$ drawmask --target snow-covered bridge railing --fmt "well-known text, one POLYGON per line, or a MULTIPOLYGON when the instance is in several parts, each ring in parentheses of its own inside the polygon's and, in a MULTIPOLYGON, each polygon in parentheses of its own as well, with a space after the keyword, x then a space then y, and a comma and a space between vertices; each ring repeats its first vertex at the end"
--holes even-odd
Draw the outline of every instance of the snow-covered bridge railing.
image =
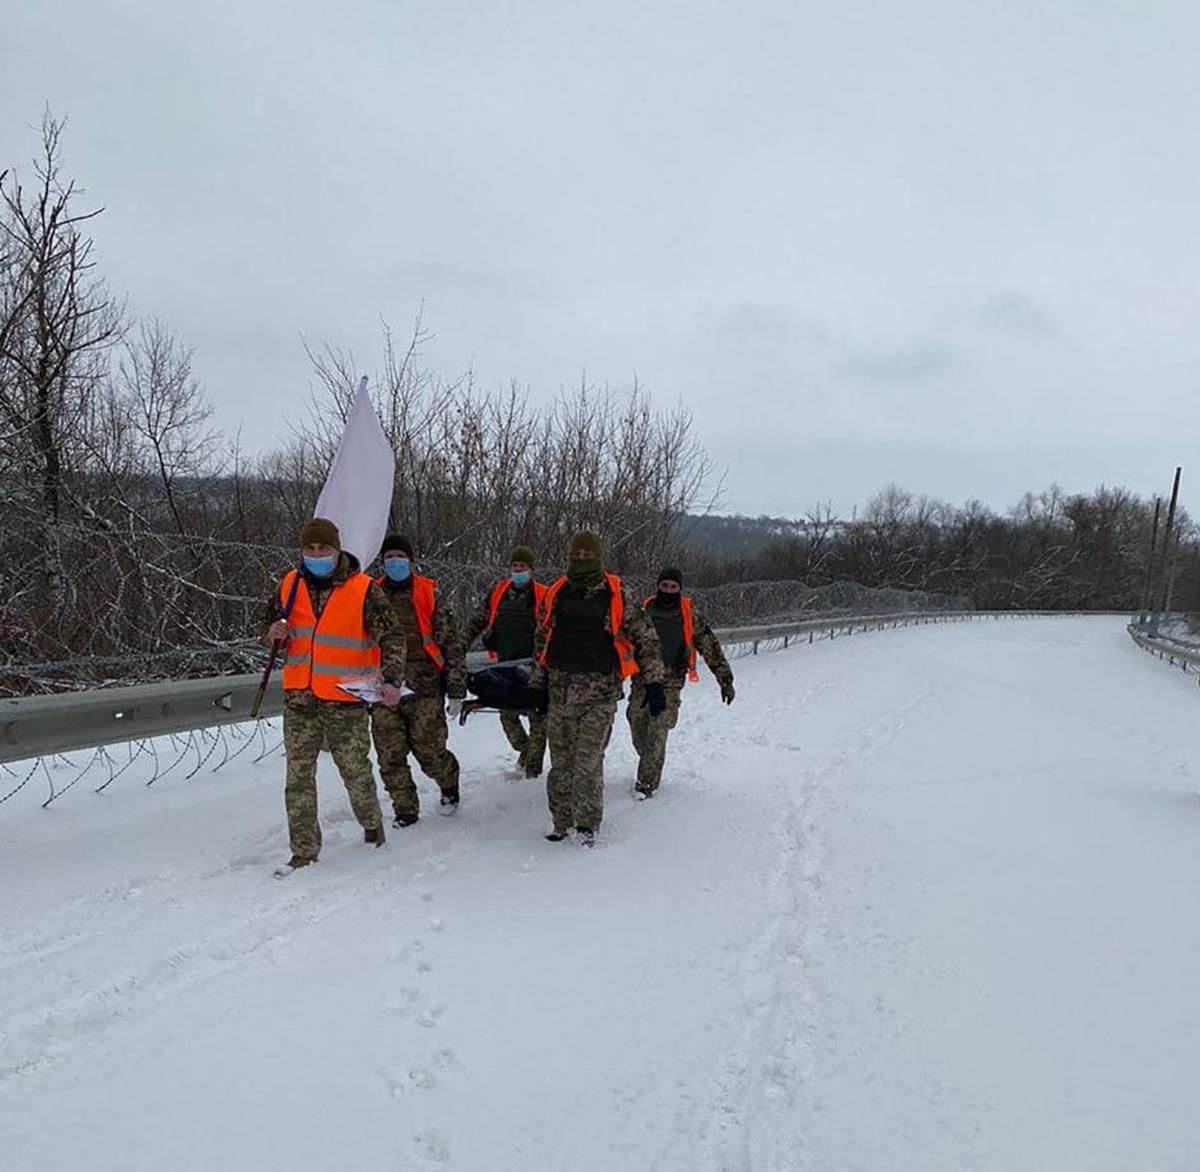
POLYGON ((1200 648, 1186 646, 1175 641, 1151 635, 1134 623, 1128 629, 1130 636, 1139 647, 1187 673, 1200 674, 1200 648))
MULTIPOLYGON (((256 674, 241 674, 0 700, 0 763, 31 759, 82 749, 157 738, 247 722, 260 677, 256 674)), ((827 616, 786 623, 720 629, 716 632, 725 645, 743 648, 745 653, 758 653, 759 649, 894 627, 985 618, 1028 617, 1032 612, 981 612, 962 611, 827 616)), ((263 717, 277 716, 282 710, 282 689, 277 675, 268 689, 261 711, 263 717)), ((482 656, 469 656, 469 662, 482 661, 482 656)))

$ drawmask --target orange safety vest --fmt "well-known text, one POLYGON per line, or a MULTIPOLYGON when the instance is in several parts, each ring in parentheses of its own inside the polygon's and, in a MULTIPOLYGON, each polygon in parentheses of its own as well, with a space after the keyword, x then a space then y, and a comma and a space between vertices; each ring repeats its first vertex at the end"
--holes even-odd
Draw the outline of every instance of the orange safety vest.
MULTIPOLYGON (((692 600, 689 596, 680 595, 680 606, 682 618, 684 643, 687 654, 687 680, 694 683, 700 681, 697 669, 697 654, 694 644, 694 624, 692 600)), ((643 606, 647 606, 656 599, 656 595, 652 595, 643 600, 643 606)))
MULTIPOLYGON (((624 616, 624 609, 621 578, 613 574, 605 573, 605 578, 610 588, 610 626, 618 661, 620 677, 624 680, 638 673, 639 668, 636 662, 633 644, 628 637, 620 633, 624 616)), ((553 612, 558 593, 569 580, 564 575, 547 589, 543 603, 543 626, 545 630, 545 639, 541 656, 538 661, 540 666, 546 666, 550 647, 554 632, 554 619, 553 612)))
MULTIPOLYGON (((512 584, 512 579, 508 578, 500 582, 494 589, 490 598, 489 631, 495 627, 499 606, 505 594, 512 584)), ((534 614, 535 625, 539 621, 548 591, 547 587, 535 581, 532 584, 535 599, 534 614)), ((490 649, 487 653, 488 658, 494 661, 498 659, 498 654, 490 649)))
MULTIPOLYGON (((412 598, 415 614, 422 639, 424 651, 439 670, 445 670, 445 662, 443 654, 433 637, 433 619, 435 607, 436 580, 413 574, 412 579, 412 598)), ((381 585, 386 581, 386 577, 382 576, 375 581, 381 585)))
MULTIPOLYGON (((310 690, 319 699, 359 704, 359 700, 338 688, 341 682, 377 672, 380 660, 378 646, 363 623, 363 605, 372 580, 365 574, 357 573, 334 587, 319 618, 315 615, 307 584, 302 577, 298 584, 288 622, 288 638, 282 680, 284 690, 310 690)), ((280 592, 281 606, 286 607, 297 571, 292 569, 282 580, 280 592)))

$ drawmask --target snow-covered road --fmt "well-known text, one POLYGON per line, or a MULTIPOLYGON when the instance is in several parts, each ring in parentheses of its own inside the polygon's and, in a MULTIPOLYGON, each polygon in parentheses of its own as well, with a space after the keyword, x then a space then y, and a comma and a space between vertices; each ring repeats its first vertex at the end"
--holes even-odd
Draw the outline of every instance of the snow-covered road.
POLYGON ((362 845, 329 762, 322 763, 326 844, 320 865, 278 884, 269 870, 286 855, 279 758, 143 787, 132 770, 99 797, 80 787, 43 812, 32 786, 0 809, 0 1164, 3 1172, 336 1172, 353 1167, 501 1172, 704 1172, 1191 1169, 1200 1163, 1193 1075, 1200 1053, 1200 804, 1195 733, 1200 695, 1194 683, 1135 650, 1116 618, 979 622, 878 633, 737 661, 739 701, 724 711, 711 680, 689 694, 659 799, 638 806, 629 795, 632 756, 622 715, 609 757, 608 820, 598 849, 547 843, 543 786, 505 776, 509 756, 497 726, 478 716, 453 739, 463 761, 464 808, 454 820, 429 816, 376 852, 362 845))

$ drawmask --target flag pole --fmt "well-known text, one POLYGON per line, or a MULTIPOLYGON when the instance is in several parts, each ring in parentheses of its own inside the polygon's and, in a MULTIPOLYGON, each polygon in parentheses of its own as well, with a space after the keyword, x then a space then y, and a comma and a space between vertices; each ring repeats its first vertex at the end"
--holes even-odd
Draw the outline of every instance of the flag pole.
MULTIPOLYGON (((360 568, 370 563, 388 527, 394 489, 395 456, 369 396, 368 379, 364 374, 360 381, 323 488, 317 502, 315 515, 328 518, 338 527, 342 538, 342 549, 357 557, 360 568)), ((269 657, 251 709, 251 718, 258 718, 273 669, 286 640, 277 640, 272 643, 269 657)), ((301 575, 298 566, 280 618, 288 619, 294 606, 301 575)))
MULTIPOLYGON (((262 705, 269 682, 270 676, 274 668, 278 655, 287 640, 274 640, 271 646, 270 653, 251 708, 250 715, 251 719, 257 719, 262 705)), ((280 617, 285 620, 289 618, 296 599, 301 573, 298 566, 295 573, 287 602, 280 617)))

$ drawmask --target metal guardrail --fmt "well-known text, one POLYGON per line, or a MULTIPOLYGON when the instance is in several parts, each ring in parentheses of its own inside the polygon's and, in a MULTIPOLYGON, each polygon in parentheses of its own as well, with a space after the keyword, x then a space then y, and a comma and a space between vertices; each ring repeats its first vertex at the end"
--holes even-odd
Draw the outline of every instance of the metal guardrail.
MULTIPOLYGON (((247 722, 260 675, 246 674, 13 699, 0 699, 0 764, 43 756, 247 722)), ((985 618, 1028 617, 1036 613, 1064 616, 1064 612, 961 612, 907 612, 888 615, 828 616, 781 624, 719 629, 715 632, 726 646, 748 646, 755 655, 764 644, 781 643, 786 647, 797 641, 895 627, 985 618)), ((276 675, 269 686, 259 715, 265 719, 283 712, 281 679, 276 675)), ((468 655, 468 666, 481 666, 487 661, 482 653, 468 655)))
POLYGON ((719 629, 715 632, 724 646, 751 645, 755 654, 760 644, 770 642, 782 642, 784 647, 807 636, 808 643, 823 633, 835 638, 838 633, 852 634, 857 631, 865 631, 937 622, 959 621, 1002 614, 1015 615, 1019 612, 994 612, 962 611, 958 612, 903 612, 886 615, 866 615, 830 616, 781 624, 719 629))
POLYGON ((1200 674, 1200 649, 1190 649, 1181 644, 1161 638, 1148 635, 1138 628, 1137 624, 1129 624, 1128 632, 1135 643, 1144 650, 1180 668, 1186 673, 1200 674))

